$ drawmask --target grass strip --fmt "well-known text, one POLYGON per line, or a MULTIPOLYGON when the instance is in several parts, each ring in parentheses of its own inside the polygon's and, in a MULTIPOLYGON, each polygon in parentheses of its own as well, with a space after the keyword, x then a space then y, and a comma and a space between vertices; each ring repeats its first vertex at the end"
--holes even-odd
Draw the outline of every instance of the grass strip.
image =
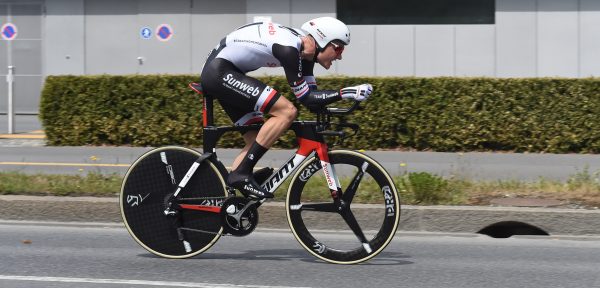
POLYGON ((70 196, 87 196, 110 197, 116 196, 119 194, 122 177, 118 175, 105 175, 93 172, 86 175, 66 175, 44 174, 27 174, 19 172, 0 172, 0 194, 7 195, 70 196))
MULTIPOLYGON (((586 208, 595 208, 600 206, 600 182, 598 178, 598 173, 591 174, 586 169, 572 176, 566 181, 557 181, 540 178, 539 180, 530 182, 512 180, 508 181, 476 181, 461 179, 445 178, 425 172, 413 172, 395 176, 394 181, 400 194, 403 204, 420 205, 489 205, 491 199, 502 198, 549 198, 559 200, 566 204, 574 205, 586 208)), ((77 196, 115 197, 119 195, 122 182, 122 176, 115 174, 107 175, 95 172, 91 172, 85 175, 26 174, 21 172, 0 172, 0 195, 77 196)), ((314 176, 307 183, 304 190, 303 199, 310 201, 330 200, 329 191, 322 176, 314 176)), ((382 197, 373 179, 364 178, 353 203, 381 203, 382 197)), ((284 201, 290 180, 287 180, 276 192, 276 200, 284 201)), ((347 187, 351 177, 344 177, 340 180, 343 187, 347 187)))

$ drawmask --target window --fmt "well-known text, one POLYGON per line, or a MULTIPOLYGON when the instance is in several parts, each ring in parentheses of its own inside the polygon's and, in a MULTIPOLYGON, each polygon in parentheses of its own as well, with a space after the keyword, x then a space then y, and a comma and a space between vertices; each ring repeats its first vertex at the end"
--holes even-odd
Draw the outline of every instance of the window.
POLYGON ((495 0, 371 0, 367 1, 361 0, 337 0, 337 17, 347 24, 361 25, 362 24, 479 24, 494 24, 495 18, 495 0))

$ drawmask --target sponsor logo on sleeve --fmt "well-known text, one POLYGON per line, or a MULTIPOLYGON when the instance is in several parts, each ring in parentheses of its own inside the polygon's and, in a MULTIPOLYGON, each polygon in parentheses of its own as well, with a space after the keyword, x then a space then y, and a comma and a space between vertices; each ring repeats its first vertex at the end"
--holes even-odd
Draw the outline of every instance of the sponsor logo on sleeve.
POLYGON ((269 22, 268 25, 268 31, 269 35, 274 35, 276 34, 276 30, 272 22, 269 22))

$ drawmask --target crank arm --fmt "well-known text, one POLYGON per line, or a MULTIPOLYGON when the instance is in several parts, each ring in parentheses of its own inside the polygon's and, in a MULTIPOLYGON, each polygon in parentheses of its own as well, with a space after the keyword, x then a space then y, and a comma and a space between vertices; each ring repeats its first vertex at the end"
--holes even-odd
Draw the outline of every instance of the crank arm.
POLYGON ((253 200, 249 202, 243 207, 243 208, 236 213, 232 215, 229 215, 229 216, 234 218, 239 224, 240 222, 241 216, 250 206, 254 205, 260 201, 258 200, 253 200))

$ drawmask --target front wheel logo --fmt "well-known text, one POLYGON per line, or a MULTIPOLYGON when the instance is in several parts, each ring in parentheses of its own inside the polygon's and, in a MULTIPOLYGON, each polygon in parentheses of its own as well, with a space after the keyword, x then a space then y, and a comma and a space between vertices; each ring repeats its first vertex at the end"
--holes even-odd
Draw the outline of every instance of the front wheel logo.
POLYGON ((315 241, 315 243, 313 245, 313 250, 320 254, 323 254, 326 250, 326 246, 323 244, 317 241, 315 241))
POLYGON ((386 216, 389 217, 394 217, 396 213, 395 208, 395 203, 393 195, 393 192, 389 186, 383 186, 382 190, 384 194, 386 210, 386 216))

